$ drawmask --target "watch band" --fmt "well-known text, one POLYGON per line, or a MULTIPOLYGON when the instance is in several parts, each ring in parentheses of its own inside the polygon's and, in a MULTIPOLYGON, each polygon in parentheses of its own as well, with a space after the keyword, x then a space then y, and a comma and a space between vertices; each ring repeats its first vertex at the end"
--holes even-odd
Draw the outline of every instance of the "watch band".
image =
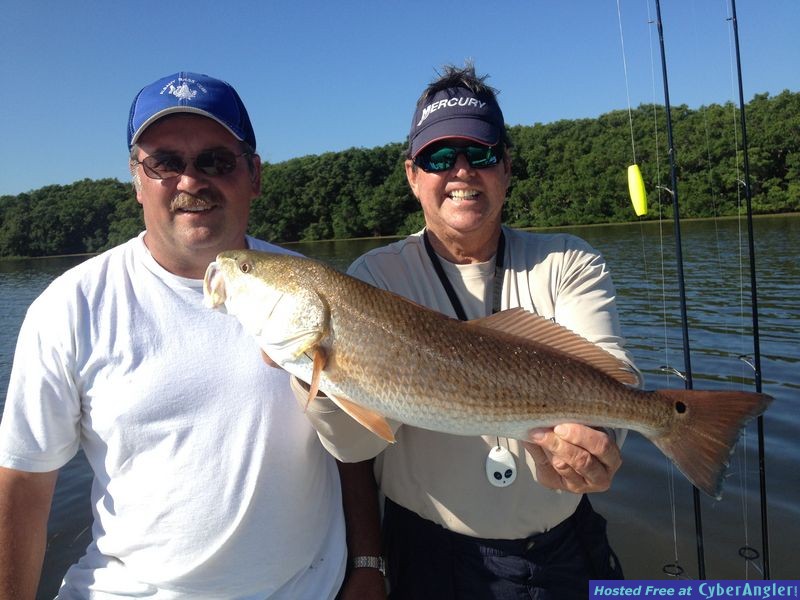
POLYGON ((384 577, 386 575, 385 562, 383 557, 379 556, 356 556, 351 561, 351 568, 371 568, 378 569, 384 577))

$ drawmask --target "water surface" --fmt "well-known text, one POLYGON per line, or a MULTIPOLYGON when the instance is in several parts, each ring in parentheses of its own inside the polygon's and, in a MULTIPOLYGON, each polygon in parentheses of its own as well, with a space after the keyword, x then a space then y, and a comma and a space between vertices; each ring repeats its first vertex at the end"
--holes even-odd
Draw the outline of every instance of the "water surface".
MULTIPOLYGON (((795 470, 800 458, 797 434, 800 429, 800 346, 796 329, 800 318, 800 216, 759 217, 755 221, 756 255, 763 390, 776 398, 764 419, 771 577, 779 580, 800 578, 796 549, 800 533, 800 481, 795 470)), ((753 390, 753 370, 738 357, 746 354, 752 362, 753 345, 747 241, 742 221, 730 220, 683 222, 682 229, 691 368, 695 388, 753 390)), ((604 254, 613 273, 624 334, 649 388, 685 386, 676 375, 663 372, 662 366, 685 372, 672 224, 649 223, 563 229, 584 238, 604 254)), ((623 449, 624 464, 610 492, 591 496, 595 506, 608 518, 611 541, 621 558, 628 579, 666 578, 664 567, 677 562, 685 578, 698 578, 697 544, 691 486, 647 440, 632 432, 623 449)), ((721 502, 702 496, 701 511, 706 577, 714 579, 760 579, 761 559, 744 560, 738 552, 748 546, 760 554, 762 545, 755 422, 748 427, 732 458, 721 502)), ((90 513, 88 498, 91 474, 81 454, 61 470, 48 529, 49 542, 40 594, 42 598, 53 597, 65 569, 79 557, 88 542, 90 513)), ((54 277, 84 258, 70 258, 0 261, 0 397, 4 400, 18 328, 28 305, 54 277)), ((293 244, 287 246, 343 269, 358 255, 388 240, 352 240, 293 244)))

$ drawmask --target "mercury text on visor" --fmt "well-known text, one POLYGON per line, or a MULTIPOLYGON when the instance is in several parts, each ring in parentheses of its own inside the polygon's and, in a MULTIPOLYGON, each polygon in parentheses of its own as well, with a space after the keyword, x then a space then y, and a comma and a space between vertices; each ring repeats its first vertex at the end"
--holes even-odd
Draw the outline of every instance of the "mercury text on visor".
POLYGON ((421 118, 417 124, 417 127, 423 123, 431 113, 441 108, 459 106, 477 106, 478 108, 482 108, 486 106, 486 102, 480 101, 474 98, 454 97, 455 98, 443 99, 432 103, 424 108, 422 114, 421 118))

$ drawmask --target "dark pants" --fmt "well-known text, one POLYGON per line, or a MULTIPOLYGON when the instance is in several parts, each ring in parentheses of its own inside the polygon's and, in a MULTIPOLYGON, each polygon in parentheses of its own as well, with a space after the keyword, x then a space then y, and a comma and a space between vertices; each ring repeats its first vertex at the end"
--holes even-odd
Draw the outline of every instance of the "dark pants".
POLYGON ((475 538, 451 532, 386 499, 384 519, 384 541, 386 545, 387 571, 391 589, 391 600, 530 600, 585 600, 588 596, 589 579, 623 579, 622 569, 608 543, 605 519, 593 511, 588 499, 584 495, 574 515, 549 531, 521 540, 496 540, 475 538))

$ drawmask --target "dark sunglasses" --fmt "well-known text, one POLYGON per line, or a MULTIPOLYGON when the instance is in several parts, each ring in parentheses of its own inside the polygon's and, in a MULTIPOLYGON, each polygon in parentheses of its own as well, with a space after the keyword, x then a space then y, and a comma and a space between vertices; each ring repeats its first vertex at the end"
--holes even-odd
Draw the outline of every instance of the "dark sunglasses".
MULTIPOLYGON (((192 161, 195 169, 207 176, 218 177, 230 174, 236 169, 238 157, 252 155, 248 152, 237 154, 227 149, 217 149, 200 152, 192 161)), ((153 179, 166 179, 179 176, 184 173, 188 162, 178 154, 162 153, 148 156, 141 160, 134 160, 134 164, 141 164, 147 176, 153 179)))
POLYGON ((414 164, 427 172, 444 172, 453 168, 459 154, 463 154, 471 168, 479 169, 488 168, 496 165, 503 159, 503 147, 501 143, 493 146, 477 145, 460 146, 436 145, 423 149, 414 160, 414 164))

